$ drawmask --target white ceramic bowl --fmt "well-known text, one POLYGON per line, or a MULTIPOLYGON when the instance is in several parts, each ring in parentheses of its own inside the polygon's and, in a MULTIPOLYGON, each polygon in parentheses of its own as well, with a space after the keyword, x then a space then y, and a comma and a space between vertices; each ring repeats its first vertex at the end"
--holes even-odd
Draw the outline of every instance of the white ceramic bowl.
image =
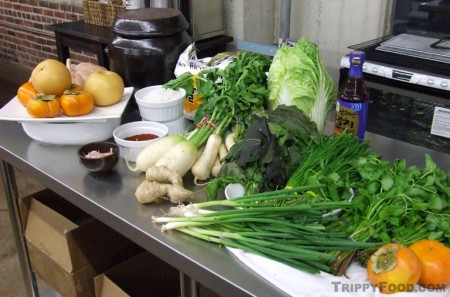
POLYGON ((231 183, 226 186, 224 191, 226 199, 230 200, 241 197, 245 194, 245 186, 239 183, 231 183))
POLYGON ((168 128, 163 124, 155 122, 145 121, 138 121, 124 124, 118 127, 113 131, 113 135, 115 142, 119 145, 120 155, 123 158, 129 160, 127 161, 135 162, 137 157, 140 152, 152 142, 168 134, 168 128), (155 135, 159 137, 154 139, 149 140, 139 141, 124 140, 124 138, 140 134, 147 134, 147 133, 155 135))
POLYGON ((161 100, 158 98, 152 98, 148 95, 152 92, 163 87, 162 85, 156 85, 154 86, 146 87, 139 90, 135 93, 135 98, 139 108, 140 114, 142 118, 148 121, 165 122, 172 121, 179 118, 183 115, 184 106, 184 102, 186 95, 185 90, 181 88, 178 90, 179 96, 170 100, 161 100))
POLYGON ((120 118, 113 118, 111 119, 107 119, 103 121, 81 122, 65 122, 55 123, 51 122, 47 123, 41 122, 23 122, 22 126, 26 134, 33 139, 45 143, 63 145, 82 145, 87 143, 105 140, 111 137, 114 129, 120 125, 120 118))
MULTIPOLYGON (((183 116, 181 116, 181 117, 172 121, 163 122, 159 122, 161 123, 168 127, 169 130, 168 135, 181 135, 186 133, 188 129, 187 121, 189 121, 183 116)), ((145 121, 146 121, 144 118, 142 119, 145 121)))

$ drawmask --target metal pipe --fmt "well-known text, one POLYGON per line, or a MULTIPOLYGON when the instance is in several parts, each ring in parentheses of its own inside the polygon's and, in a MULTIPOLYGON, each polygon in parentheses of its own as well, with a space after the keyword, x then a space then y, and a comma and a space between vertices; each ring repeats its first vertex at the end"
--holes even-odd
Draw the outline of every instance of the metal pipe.
POLYGON ((3 182, 7 205, 10 219, 16 244, 18 257, 21 268, 27 296, 32 297, 39 297, 39 293, 35 277, 32 271, 28 255, 25 239, 22 230, 22 225, 18 203, 19 196, 15 176, 13 167, 5 161, 1 161, 0 170, 3 182))
POLYGON ((279 43, 283 43, 289 39, 290 35, 290 27, 291 5, 291 0, 280 0, 280 7, 279 12, 280 22, 279 43))

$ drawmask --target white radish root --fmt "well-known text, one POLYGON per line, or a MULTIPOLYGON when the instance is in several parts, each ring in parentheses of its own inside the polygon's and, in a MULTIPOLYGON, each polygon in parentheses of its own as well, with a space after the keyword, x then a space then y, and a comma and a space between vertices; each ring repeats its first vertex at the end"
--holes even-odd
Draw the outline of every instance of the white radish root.
POLYGON ((128 160, 125 160, 128 168, 133 172, 140 171, 144 172, 152 166, 154 166, 159 159, 167 152, 178 143, 179 143, 185 140, 184 136, 177 135, 175 136, 168 136, 161 138, 154 142, 153 142, 139 153, 136 159, 136 162, 134 167, 130 164, 128 160))
POLYGON ((228 152, 235 143, 237 136, 237 134, 233 132, 233 133, 228 134, 225 138, 225 145, 227 149, 228 152))
POLYGON ((197 180, 206 180, 209 176, 212 167, 219 152, 220 147, 222 143, 222 137, 216 134, 211 134, 208 138, 203 152, 195 163, 192 167, 191 171, 194 176, 194 181, 197 185, 197 180))
POLYGON ((218 177, 220 169, 221 169, 222 165, 220 161, 220 160, 219 156, 217 156, 215 161, 211 169, 211 176, 216 177, 218 177))
POLYGON ((219 157, 221 161, 224 157, 225 158, 228 153, 228 151, 225 144, 223 143, 222 143, 219 149, 219 157))
POLYGON ((167 168, 176 172, 182 177, 187 173, 198 159, 198 151, 195 145, 188 141, 183 141, 178 143, 169 150, 166 149, 166 153, 159 158, 155 164, 157 166, 166 166, 167 168))
POLYGON ((216 177, 220 176, 219 175, 220 169, 221 169, 223 164, 222 163, 221 161, 224 157, 225 158, 228 153, 228 152, 224 143, 223 142, 220 146, 218 156, 215 161, 211 169, 211 176, 216 177))

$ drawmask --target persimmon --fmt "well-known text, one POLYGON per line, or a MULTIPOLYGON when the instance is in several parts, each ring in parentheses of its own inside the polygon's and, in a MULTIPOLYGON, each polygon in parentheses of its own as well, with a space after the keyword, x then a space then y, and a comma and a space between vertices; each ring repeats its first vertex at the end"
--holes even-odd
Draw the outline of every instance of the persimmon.
POLYGON ((94 106, 94 98, 91 94, 84 92, 78 92, 66 91, 60 98, 61 109, 65 115, 70 116, 78 116, 87 114, 91 112, 94 106))
POLYGON ((429 288, 440 288, 450 284, 450 248, 449 248, 437 240, 421 240, 413 244, 409 247, 418 257, 422 266, 422 274, 418 282, 419 284, 429 288))
POLYGON ((54 95, 47 95, 39 93, 40 94, 35 95, 32 99, 28 101, 26 108, 28 113, 33 117, 40 118, 50 118, 59 115, 61 107, 59 102, 54 95))
POLYGON ((391 243, 382 246, 371 256, 367 264, 367 271, 369 280, 371 284, 379 288, 381 293, 390 294, 400 292, 412 291, 419 280, 421 275, 422 269, 418 256, 409 248, 398 244, 391 243))
POLYGON ((34 96, 38 94, 38 91, 36 90, 30 80, 20 86, 18 89, 17 93, 17 97, 20 103, 24 106, 26 106, 29 100, 31 100, 33 97, 34 96))
POLYGON ((72 83, 69 90, 71 92, 84 92, 84 88, 82 86, 78 84, 72 83))

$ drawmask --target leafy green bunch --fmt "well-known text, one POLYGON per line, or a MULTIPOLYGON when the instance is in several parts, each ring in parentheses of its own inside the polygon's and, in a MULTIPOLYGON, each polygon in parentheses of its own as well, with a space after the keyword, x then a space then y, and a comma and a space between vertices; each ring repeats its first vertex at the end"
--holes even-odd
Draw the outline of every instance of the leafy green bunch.
MULTIPOLYGON (((395 242, 406 246, 423 239, 435 239, 450 247, 450 174, 439 168, 429 155, 425 155, 425 166, 407 166, 406 160, 400 159, 393 162, 382 160, 376 156, 373 155, 359 158, 353 163, 360 177, 359 182, 355 184, 356 194, 352 202, 353 207, 345 210, 341 218, 346 223, 352 239, 359 242, 380 241, 386 243, 395 242)), ((337 259, 333 268, 335 274, 340 274, 336 271, 344 271, 353 254, 343 251, 337 255, 337 259)), ((363 266, 374 250, 366 250, 358 253, 358 260, 363 266)))
POLYGON ((275 190, 284 188, 289 177, 298 167, 301 161, 302 150, 319 139, 319 133, 315 124, 300 110, 293 106, 280 105, 275 110, 262 113, 255 113, 251 118, 251 122, 240 140, 233 146, 224 160, 224 164, 219 177, 209 182, 207 194, 210 199, 214 199, 217 195, 218 190, 233 182, 245 183, 246 193, 256 193, 275 190))

